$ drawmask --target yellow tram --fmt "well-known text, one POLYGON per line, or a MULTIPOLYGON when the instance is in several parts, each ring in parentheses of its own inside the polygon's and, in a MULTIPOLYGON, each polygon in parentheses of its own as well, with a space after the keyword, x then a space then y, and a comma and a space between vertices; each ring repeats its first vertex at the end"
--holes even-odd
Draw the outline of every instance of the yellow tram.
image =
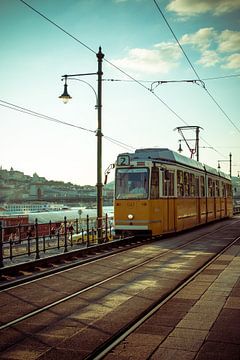
POLYGON ((233 212, 232 193, 232 187, 230 177, 222 172, 189 158, 183 156, 166 148, 151 148, 149 149, 139 149, 132 153, 124 153, 117 156, 115 179, 115 196, 114 207, 115 229, 116 235, 134 235, 138 234, 155 236, 168 233, 181 231, 216 220, 232 216, 233 212))

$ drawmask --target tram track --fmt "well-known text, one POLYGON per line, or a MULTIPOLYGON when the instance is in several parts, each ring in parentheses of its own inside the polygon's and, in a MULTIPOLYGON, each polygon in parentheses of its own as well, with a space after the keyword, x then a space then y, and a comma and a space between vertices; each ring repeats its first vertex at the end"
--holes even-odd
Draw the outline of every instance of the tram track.
POLYGON ((114 336, 88 356, 84 359, 88 360, 92 359, 97 360, 101 360, 127 337, 132 334, 135 330, 150 318, 165 304, 170 300, 179 292, 183 289, 199 275, 210 265, 215 262, 218 258, 234 245, 236 242, 240 240, 240 236, 235 239, 217 254, 214 256, 202 266, 198 269, 186 279, 185 279, 174 289, 170 292, 165 294, 165 296, 143 312, 140 316, 131 323, 130 323, 117 334, 114 336))
MULTIPOLYGON (((111 276, 105 278, 81 289, 69 295, 52 302, 43 306, 16 319, 14 319, 4 324, 0 325, 0 330, 8 328, 18 323, 52 308, 73 298, 88 291, 98 287, 110 281, 130 272, 135 270, 152 262, 163 257, 179 250, 183 249, 191 244, 193 244, 204 237, 212 235, 216 233, 220 230, 222 231, 231 226, 231 224, 227 224, 215 230, 207 232, 173 248, 162 252, 143 261, 138 264, 118 272, 111 276)), ((14 283, 10 286, 6 288, 0 289, 0 294, 6 290, 14 290, 22 285, 24 286, 38 281, 43 281, 43 279, 54 276, 57 273, 47 273, 42 275, 44 276, 33 278, 35 279, 30 278, 23 283, 14 283)), ((75 264, 74 269, 79 269, 83 266, 89 264, 100 261, 104 257, 102 256, 88 260, 90 261, 78 264, 75 264)), ((74 267, 68 267, 59 269, 58 268, 57 274, 62 273, 74 267)), ((113 257, 119 254, 119 252, 116 253, 105 255, 104 258, 113 257)), ((121 249, 121 252, 130 250, 136 247, 136 245, 127 248, 121 249)), ((238 222, 240 223, 240 219, 238 222)))
MULTIPOLYGON (((125 270, 117 271, 124 265, 120 264, 116 266, 113 274, 92 283, 66 296, 59 298, 56 300, 45 304, 37 308, 18 317, 13 318, 1 324, 0 330, 5 331, 9 329, 21 329, 22 323, 24 327, 29 322, 30 318, 38 317, 50 310, 55 313, 59 306, 64 305, 64 308, 68 309, 68 302, 74 301, 74 298, 78 299, 82 299, 83 296, 92 298, 91 292, 98 290, 100 288, 105 290, 113 288, 113 292, 116 292, 115 287, 116 282, 122 282, 121 288, 127 287, 125 277, 134 275, 137 278, 136 274, 144 273, 144 269, 153 267, 155 270, 155 263, 159 267, 163 267, 163 264, 167 263, 172 256, 177 267, 177 260, 176 256, 180 256, 179 253, 186 251, 186 254, 191 254, 191 246, 198 242, 200 244, 204 237, 210 238, 215 236, 216 233, 220 231, 230 234, 229 227, 232 227, 233 223, 237 225, 240 221, 236 221, 222 227, 206 233, 206 232, 187 241, 183 244, 176 246, 172 243, 173 248, 171 248, 158 254, 126 268, 123 269, 125 270)), ((162 294, 156 298, 150 300, 150 305, 145 307, 143 311, 139 311, 137 316, 139 321, 140 317, 141 317, 154 308, 159 300, 164 301, 170 294, 173 291, 171 287, 166 290, 164 290, 162 294)), ((197 272, 200 268, 198 265, 198 269, 191 269, 191 275, 188 271, 183 272, 182 276, 177 278, 178 285, 181 286, 185 280, 191 281, 190 276, 197 276, 197 272)), ((123 327, 114 332, 122 336, 124 332, 129 330, 136 323, 136 316, 133 316, 133 318, 129 319, 123 327)), ((14 297, 14 291, 22 287, 18 286, 15 286, 0 293, 5 294, 9 292, 14 297)), ((214 261, 214 255, 208 254, 208 258, 211 257, 210 260, 203 259, 201 266, 208 266, 208 261, 214 261)), ((227 247, 232 245, 231 236, 229 234, 228 244, 222 245, 221 252, 225 251, 227 247)), ((100 352, 103 351, 103 345, 96 344, 96 356, 100 356, 100 352)), ((107 259, 114 262, 114 258, 118 255, 113 254, 107 259)), ((100 319, 95 319, 92 323, 92 319, 89 324, 97 324, 100 319)), ((114 340, 107 339, 107 347, 114 340)), ((31 294, 29 290, 30 283, 23 286, 28 285, 29 298, 31 298, 31 294)), ((95 260, 95 264, 104 261, 103 260, 95 260)), ((35 280, 33 281, 35 284, 42 281, 39 278, 39 281, 35 280)), ((147 249, 148 245, 153 246, 153 244, 149 244, 144 247, 147 249)), ((66 312, 65 316, 69 316, 70 313, 66 312)), ((85 357, 90 359, 94 358, 89 354, 90 357, 85 357)), ((106 291, 106 298, 110 292, 106 291)), ((17 291, 16 295, 19 299, 19 294, 17 291)), ((49 278, 55 276, 49 274, 49 278)), ((81 313, 85 311, 83 306, 81 313)), ((131 259, 131 256, 125 259, 131 259)), ((87 266, 91 266, 90 262, 87 266)), ((91 307, 91 304, 86 307, 91 307)), ((203 243, 207 244, 204 240, 203 243)), ((237 239, 233 240, 237 242, 237 239)), ((79 270, 81 267, 79 264, 79 270)), ((103 300, 102 299, 104 305, 104 298, 103 300)), ((106 349, 106 344, 104 346, 106 349)))

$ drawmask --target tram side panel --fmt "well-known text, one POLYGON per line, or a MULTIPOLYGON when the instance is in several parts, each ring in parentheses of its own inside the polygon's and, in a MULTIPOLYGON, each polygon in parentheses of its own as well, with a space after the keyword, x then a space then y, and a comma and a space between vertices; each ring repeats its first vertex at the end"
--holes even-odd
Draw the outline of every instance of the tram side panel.
POLYGON ((198 203, 195 198, 177 198, 176 201, 176 231, 180 231, 194 227, 198 225, 199 223, 199 210, 198 203))

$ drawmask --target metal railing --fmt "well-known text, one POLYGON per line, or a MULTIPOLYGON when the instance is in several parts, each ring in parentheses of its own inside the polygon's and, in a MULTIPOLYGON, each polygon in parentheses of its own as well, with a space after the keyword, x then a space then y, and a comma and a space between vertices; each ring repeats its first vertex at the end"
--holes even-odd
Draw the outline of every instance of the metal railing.
POLYGON ((98 244, 107 242, 113 239, 113 219, 106 214, 102 221, 102 231, 103 237, 100 239, 97 238, 98 231, 97 226, 97 218, 91 218, 87 215, 86 219, 77 219, 69 221, 65 216, 62 222, 51 222, 42 224, 39 224, 37 218, 34 224, 21 224, 8 226, 4 226, 0 220, 0 267, 18 262, 20 261, 25 262, 56 254, 60 252, 65 252, 83 247, 88 247, 94 244, 98 244))

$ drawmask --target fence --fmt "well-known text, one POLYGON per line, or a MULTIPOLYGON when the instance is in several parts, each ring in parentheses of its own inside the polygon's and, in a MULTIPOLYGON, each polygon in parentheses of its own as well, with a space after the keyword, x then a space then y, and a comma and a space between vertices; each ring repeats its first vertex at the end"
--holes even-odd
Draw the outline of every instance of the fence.
POLYGON ((91 244, 107 242, 113 238, 113 219, 106 214, 102 221, 102 238, 97 238, 97 218, 91 218, 87 215, 86 219, 77 219, 69 222, 65 216, 63 222, 52 222, 41 224, 39 224, 37 218, 34 224, 22 224, 6 226, 0 221, 0 267, 4 266, 6 262, 13 262, 21 256, 21 261, 27 261, 30 259, 39 259, 43 256, 54 254, 58 251, 63 250, 64 252, 68 252, 70 247, 72 249, 82 246, 90 246, 91 244))

